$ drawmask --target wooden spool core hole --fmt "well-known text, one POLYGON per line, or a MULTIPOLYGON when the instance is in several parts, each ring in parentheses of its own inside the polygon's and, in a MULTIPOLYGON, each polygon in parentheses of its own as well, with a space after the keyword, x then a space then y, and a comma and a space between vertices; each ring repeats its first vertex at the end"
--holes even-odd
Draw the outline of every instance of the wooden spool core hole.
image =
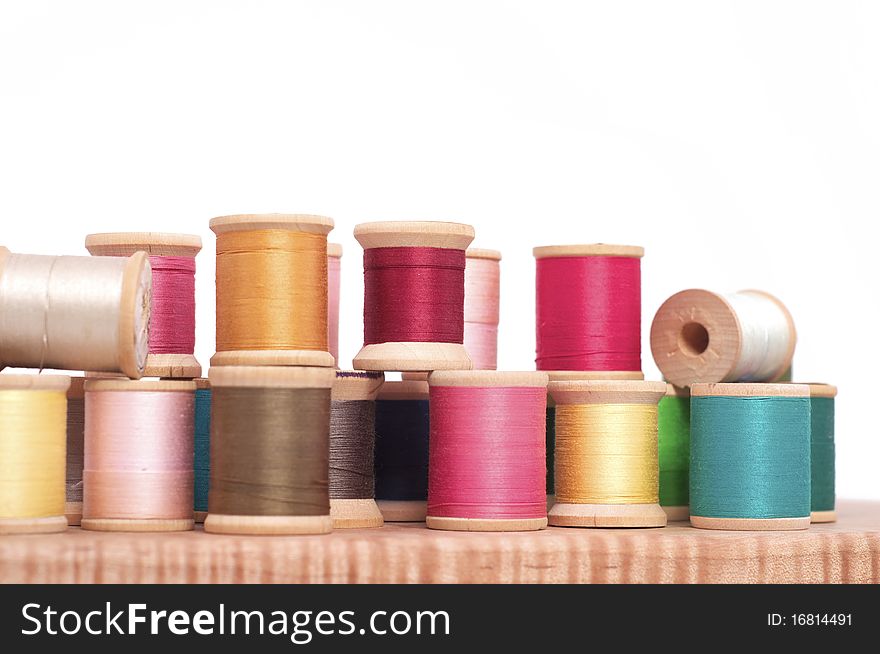
POLYGON ((709 343, 709 334, 705 326, 696 322, 688 322, 683 326, 679 335, 679 346, 681 350, 690 355, 694 356, 698 356, 702 354, 708 349, 709 343))

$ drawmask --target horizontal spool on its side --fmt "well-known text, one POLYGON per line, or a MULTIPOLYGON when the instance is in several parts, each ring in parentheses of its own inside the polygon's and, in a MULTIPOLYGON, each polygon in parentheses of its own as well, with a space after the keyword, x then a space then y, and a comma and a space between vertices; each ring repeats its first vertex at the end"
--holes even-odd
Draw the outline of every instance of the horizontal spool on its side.
MULTIPOLYGON (((374 497, 374 489, 369 498, 344 498, 334 499, 333 495, 335 454, 334 449, 335 421, 337 408, 335 403, 352 402, 374 402, 384 382, 384 374, 380 372, 367 372, 337 371, 330 398, 334 404, 331 410, 330 482, 331 486, 330 507, 330 514, 333 521, 333 528, 368 528, 381 527, 385 522, 374 497)), ((373 452, 375 444, 375 424, 370 424, 373 437, 369 447, 368 465, 372 473, 373 467, 373 452)))
POLYGON ((82 514, 83 472, 84 438, 84 385, 85 379, 81 377, 71 377, 71 382, 67 394, 68 405, 67 426, 67 461, 65 515, 69 526, 80 526, 82 514))
MULTIPOLYGON (((550 510, 549 523, 554 526, 583 527, 664 527, 668 518, 659 504, 659 497, 656 490, 652 496, 653 501, 634 503, 605 503, 597 502, 589 503, 571 502, 560 487, 559 472, 559 443, 557 434, 557 502, 550 510)), ((560 426, 558 408, 564 405, 638 405, 655 407, 666 392, 666 383, 634 380, 584 380, 568 379, 550 382, 549 389, 557 407, 557 431, 560 426)), ((653 465, 657 468, 656 445, 653 451, 653 465)))
MULTIPOLYGON (((462 343, 406 341, 366 343, 354 360, 355 369, 381 371, 420 371, 469 369, 473 366, 462 343)), ((355 227, 354 236, 365 250, 395 248, 427 248, 464 251, 474 238, 474 229, 470 225, 448 222, 410 221, 388 221, 359 224, 355 227)), ((365 306, 365 319, 369 308, 365 306)), ((369 288, 365 288, 365 294, 369 292, 369 288)), ((463 321, 463 305, 461 309, 463 321)))
MULTIPOLYGON (((221 453, 222 443, 216 440, 224 438, 223 427, 217 420, 223 416, 224 390, 317 390, 326 392, 326 405, 327 419, 325 429, 329 432, 329 410, 330 394, 335 376, 334 369, 321 367, 249 367, 230 366, 210 368, 209 375, 212 391, 212 436, 211 467, 212 483, 209 499, 209 513, 205 520, 205 531, 213 533, 267 535, 327 534, 333 527, 327 498, 327 515, 263 515, 238 513, 234 514, 220 513, 214 509, 216 487, 213 482, 222 471, 217 468, 218 457, 221 453)), ((282 418, 288 420, 303 417, 290 415, 282 418)), ((262 434, 252 434, 252 439, 262 434)), ((261 471, 256 471, 258 478, 261 471)))
MULTIPOLYGON (((83 519, 81 525, 84 529, 100 531, 147 532, 187 531, 192 529, 194 523, 191 510, 192 486, 192 467, 185 465, 192 450, 192 410, 196 385, 193 381, 171 380, 148 380, 90 379, 85 382, 86 416, 83 519), (174 407, 175 417, 184 421, 179 427, 183 441, 176 469, 158 470, 158 462, 147 462, 149 457, 174 459, 174 455, 161 454, 149 448, 162 448, 161 440, 173 438, 164 426, 131 424, 130 429, 143 429, 138 446, 146 449, 139 451, 128 450, 127 456, 144 457, 142 462, 133 466, 130 460, 110 462, 117 456, 110 451, 110 444, 118 444, 124 427, 116 427, 112 433, 98 433, 100 429, 114 429, 107 414, 111 409, 103 395, 129 395, 125 400, 133 402, 133 407, 147 401, 176 401, 176 396, 190 396, 183 403, 187 406, 174 407), (139 513, 150 511, 133 505, 134 501, 130 495, 126 507, 112 507, 113 503, 121 501, 120 493, 134 493, 136 475, 158 472, 182 475, 185 479, 177 507, 167 510, 172 514, 164 517, 132 517, 139 513), (107 475, 128 481, 119 487, 110 501, 99 493, 98 480, 107 475)), ((150 496, 155 501, 153 492, 142 494, 140 499, 150 496)), ((149 413, 150 418, 156 417, 157 413, 149 413)))
MULTIPOLYGON (((230 304, 233 300, 228 297, 234 288, 222 288, 218 281, 217 304, 218 351, 211 359, 211 366, 275 366, 334 367, 335 361, 327 343, 328 333, 303 334, 310 329, 326 332, 327 310, 327 284, 319 293, 317 289, 309 301, 319 310, 317 315, 305 315, 299 302, 281 301, 263 305, 261 310, 265 313, 282 309, 288 314, 289 320, 266 320, 264 328, 277 331, 282 324, 286 330, 295 320, 297 335, 284 334, 282 338, 304 340, 308 337, 324 339, 324 349, 310 349, 292 344, 287 348, 265 349, 254 347, 247 349, 240 346, 243 333, 253 335, 255 328, 253 323, 246 328, 242 325, 221 327, 240 314, 240 309, 230 304), (236 331, 236 336, 220 338, 223 330, 236 331), (237 342, 229 347, 222 345, 228 340, 237 342), (324 324, 319 330, 315 320, 324 324)), ((210 228, 218 237, 217 275, 219 281, 222 277, 221 252, 220 242, 228 236, 244 234, 300 233, 325 237, 334 228, 333 220, 327 217, 301 214, 244 214, 217 217, 210 220, 210 228)), ((243 289, 236 289, 241 299, 253 300, 253 292, 243 289)), ((272 266, 267 259, 257 259, 268 269, 272 266)), ((326 266, 326 257, 321 265, 326 266)), ((326 282, 326 269, 323 274, 326 282)))
MULTIPOLYGON (((518 401, 528 408, 529 397, 519 396, 518 392, 539 391, 540 407, 536 408, 538 415, 532 416, 539 425, 544 417, 547 374, 542 372, 441 371, 431 373, 429 380, 432 399, 431 478, 426 524, 429 528, 458 531, 533 531, 547 527, 545 498, 540 480, 533 496, 542 516, 529 516, 525 506, 527 489, 515 489, 516 483, 529 475, 520 476, 514 469, 494 470, 491 477, 501 484, 494 492, 481 488, 482 484, 469 490, 485 494, 468 497, 468 510, 463 512, 455 497, 449 495, 451 489, 440 489, 437 484, 444 475, 459 473, 466 477, 459 468, 465 465, 458 452, 449 460, 441 458, 441 440, 453 437, 434 419, 443 420, 447 430, 450 417, 434 411, 442 411, 443 402, 448 403, 449 410, 456 409, 457 420, 463 417, 461 404, 467 395, 458 394, 442 399, 439 394, 454 389, 479 395, 492 388, 496 397, 505 393, 517 393, 518 401), (508 512, 513 506, 524 516, 511 517, 466 516, 461 513, 508 512), (517 490, 520 494, 510 507, 504 508, 497 493, 503 488, 506 493, 513 493, 517 490), (459 515, 439 515, 439 513, 451 513, 459 515), (438 465, 442 472, 436 472, 438 465)), ((509 412, 493 415, 486 413, 485 407, 474 409, 481 413, 474 417, 487 426, 486 430, 470 433, 474 438, 486 438, 489 424, 493 421, 502 421, 509 446, 524 456, 523 449, 529 437, 528 425, 517 425, 509 412)), ((500 451, 493 449, 473 454, 492 458, 499 467, 505 464, 500 451)), ((541 473, 536 478, 543 480, 544 465, 543 446, 541 442, 539 458, 531 462, 541 473)), ((487 460, 472 461, 480 470, 472 474, 488 479, 487 460)), ((460 438, 470 427, 460 424, 451 428, 460 430, 455 436, 460 438)), ((521 462, 525 468, 517 472, 524 473, 530 461, 526 460, 521 462)))
POLYGON ((834 419, 834 405, 837 389, 834 385, 810 383, 811 413, 811 523, 827 523, 836 521, 835 498, 834 419))
POLYGON ((123 374, 135 380, 143 375, 147 356, 151 287, 150 267, 145 253, 137 253, 123 260, 110 257, 84 257, 29 255, 15 254, 0 246, 0 289, 17 297, 6 297, 0 292, 0 367, 6 366, 71 370, 91 370, 123 374))
MULTIPOLYGON (((202 240, 198 235, 152 232, 121 232, 117 233, 98 233, 87 235, 85 245, 90 254, 97 256, 127 257, 139 252, 145 252, 151 257, 175 257, 195 259, 202 248, 202 240)), ((202 368, 192 352, 186 353, 152 353, 147 354, 144 375, 149 377, 172 378, 195 378, 201 376, 202 368)), ((151 314, 153 322, 157 319, 158 312, 154 304, 151 314)), ((153 302, 157 301, 154 288, 153 302)))
POLYGON ((385 522, 425 522, 427 509, 427 483, 428 450, 427 441, 429 426, 428 410, 429 398, 429 390, 426 373, 405 373, 403 381, 385 381, 377 397, 376 416, 377 437, 376 448, 376 501, 385 522), (414 415, 406 414, 410 417, 424 418, 424 424, 410 425, 413 433, 404 435, 409 439, 420 439, 422 431, 426 442, 417 444, 425 451, 404 451, 409 455, 416 455, 417 460, 410 462, 412 466, 423 470, 424 479, 420 479, 421 499, 391 499, 381 492, 383 488, 398 485, 400 481, 390 477, 394 472, 383 467, 383 454, 387 452, 400 451, 400 443, 396 442, 402 435, 388 431, 383 434, 383 426, 391 427, 392 412, 398 411, 397 419, 403 415, 404 407, 414 415), (410 379, 410 375, 420 378, 410 379), (383 422, 389 420, 388 426, 383 422))
POLYGON ((668 384, 666 396, 660 400, 658 408, 658 446, 660 470, 660 503, 669 521, 684 521, 689 519, 690 512, 687 497, 689 490, 688 472, 689 464, 689 437, 690 393, 688 389, 668 384))
POLYGON ((748 290, 727 296, 700 289, 690 289, 675 294, 665 301, 658 310, 651 327, 651 346, 654 359, 667 381, 679 386, 688 386, 695 383, 710 383, 743 381, 758 382, 771 382, 779 380, 791 366, 796 344, 796 332, 791 314, 780 300, 763 291, 748 290), (763 301, 768 309, 776 308, 775 322, 787 326, 787 339, 776 360, 769 360, 769 353, 757 359, 762 369, 772 364, 768 370, 757 370, 744 376, 738 371, 743 359, 749 325, 743 323, 743 318, 732 303, 737 296, 751 302, 763 301))
MULTIPOLYGON (((731 383, 696 384, 691 387, 691 524, 695 527, 708 529, 758 531, 807 529, 810 523, 809 508, 809 386, 794 384, 731 383), (730 458, 737 454, 736 445, 746 447, 745 434, 715 419, 710 423, 718 429, 709 436, 703 436, 703 416, 708 421, 714 417, 709 408, 703 406, 702 399, 735 401, 760 400, 754 407, 732 405, 728 412, 749 416, 756 410, 769 411, 769 403, 778 398, 782 400, 804 400, 802 410, 797 403, 786 415, 784 422, 772 423, 776 429, 760 437, 775 439, 771 446, 762 448, 765 454, 778 457, 777 466, 789 476, 796 475, 791 483, 798 485, 803 496, 803 515, 787 517, 716 516, 703 513, 715 513, 717 509, 703 509, 704 487, 716 491, 727 486, 729 492, 746 489, 744 496, 753 503, 752 492, 748 488, 746 479, 738 478, 726 482, 718 476, 723 471, 745 470, 741 475, 754 475, 758 464, 764 470, 768 464, 750 459, 737 468, 738 462, 730 458), (801 429, 802 435, 801 470, 795 469, 797 461, 782 450, 785 443, 777 442, 782 436, 782 427, 801 429), (724 445, 729 456, 722 462, 704 452, 704 438, 708 444, 724 445), (709 483, 702 483, 701 474, 712 475, 709 483)), ((784 481, 777 472, 772 472, 774 483, 772 490, 775 499, 781 492, 779 484, 784 481)), ((761 413, 760 424, 766 426, 774 417, 761 413)), ((726 508, 724 512, 743 512, 741 507, 726 508)), ((724 503, 732 506, 733 500, 724 499, 724 503)), ((750 429, 748 425, 740 428, 750 429)))
POLYGON ((68 525, 65 515, 65 485, 66 393, 70 385, 70 377, 55 375, 11 375, 0 375, 0 534, 35 534, 63 532, 68 525), (14 409, 15 414, 8 414, 8 409, 14 409), (42 447, 42 451, 37 455, 37 447, 42 447))

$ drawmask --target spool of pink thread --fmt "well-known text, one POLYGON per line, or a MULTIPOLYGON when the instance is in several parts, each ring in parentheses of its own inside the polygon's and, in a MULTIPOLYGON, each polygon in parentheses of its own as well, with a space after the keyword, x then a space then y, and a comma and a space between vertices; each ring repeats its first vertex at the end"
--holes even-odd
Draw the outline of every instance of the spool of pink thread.
POLYGON ((495 370, 497 366, 497 346, 500 303, 500 267, 501 253, 495 250, 471 248, 466 251, 464 309, 464 346, 476 370, 495 370))
POLYGON ((429 480, 426 524, 429 528, 462 531, 527 531, 543 529, 547 524, 545 484, 545 430, 547 373, 537 372, 442 371, 429 375, 430 397, 429 480))
POLYGON ((339 322, 341 275, 341 268, 342 246, 336 243, 327 243, 328 265, 328 338, 329 350, 333 357, 337 368, 339 367, 339 354, 338 350, 339 334, 339 322))
POLYGON ((176 531, 193 529, 193 449, 195 381, 126 380, 88 380, 85 385, 85 417, 82 528, 103 531, 176 531))
POLYGON ((195 258, 202 246, 201 238, 196 235, 143 232, 125 233, 101 233, 88 235, 84 244, 91 254, 97 256, 128 256, 138 251, 147 252, 152 270, 152 291, 149 348, 144 376, 189 379, 201 376, 201 366, 194 356, 195 337, 195 258))

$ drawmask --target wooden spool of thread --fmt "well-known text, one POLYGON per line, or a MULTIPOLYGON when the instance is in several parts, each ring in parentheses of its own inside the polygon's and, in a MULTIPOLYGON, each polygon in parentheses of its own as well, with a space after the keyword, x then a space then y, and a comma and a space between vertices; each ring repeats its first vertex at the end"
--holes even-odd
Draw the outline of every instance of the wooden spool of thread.
POLYGON ((193 529, 193 470, 192 461, 195 382, 187 381, 98 379, 85 381, 85 451, 83 477, 84 483, 82 527, 87 530, 146 532, 183 531, 193 529))
POLYGON ((357 528, 380 527, 385 523, 375 500, 374 450, 375 446, 375 400, 384 381, 384 374, 380 372, 346 371, 337 371, 332 390, 330 427, 329 476, 330 511, 334 528, 357 528))
POLYGON ((555 466, 556 502, 549 514, 550 525, 573 527, 664 527, 668 518, 659 505, 659 477, 657 423, 657 404, 667 390, 663 382, 566 380, 550 382, 549 390, 556 404, 556 457, 555 466))
POLYGON ((148 349, 151 286, 151 273, 146 253, 138 253, 127 258, 24 255, 12 253, 0 246, 0 368, 7 366, 43 369, 86 370, 121 373, 134 379, 143 376, 148 349))
POLYGON ((211 387, 208 379, 204 378, 194 380, 196 384, 194 416, 194 456, 193 460, 194 474, 194 519, 196 523, 204 523, 208 509, 208 498, 210 481, 210 436, 211 414, 211 387))
POLYGON ((53 375, 1 375, 0 380, 0 534, 50 533, 63 531, 68 527, 65 515, 65 451, 67 408, 66 392, 70 384, 70 377, 53 375))
MULTIPOLYGON (((555 418, 556 408, 555 402, 548 391, 545 426, 546 458, 546 482, 547 506, 548 512, 555 502, 555 444, 556 422, 555 418)), ((643 373, 636 371, 609 371, 601 372, 579 371, 546 371, 550 382, 572 380, 644 380, 643 373)))
POLYGON ((495 250, 469 248, 466 252, 464 305, 464 345, 475 370, 495 370, 497 366, 497 345, 500 310, 500 267, 501 253, 495 250))
POLYGON ((341 259, 343 251, 341 243, 328 243, 327 249, 328 257, 328 340, 329 350, 338 368, 339 360, 338 344, 339 338, 339 322, 341 279, 341 259))
POLYGON ((667 381, 678 386, 689 386, 694 383, 743 382, 765 382, 779 380, 791 366, 796 344, 796 333, 792 317, 781 301, 766 292, 750 290, 727 294, 719 294, 704 290, 693 289, 679 292, 667 299, 657 311, 651 329, 651 345, 655 362, 667 381))
POLYGON ((445 222, 376 222, 357 225, 353 233, 364 249, 364 346, 354 360, 355 369, 386 371, 417 371, 470 369, 472 365, 464 346, 464 297, 465 249, 474 237, 474 229, 468 225, 445 222))
POLYGON ((204 530, 215 533, 269 535, 322 534, 331 531, 329 495, 329 442, 331 389, 335 376, 334 369, 311 367, 225 367, 210 369, 209 376, 212 389, 211 444, 209 510, 204 530))
POLYGON ((811 483, 810 454, 810 390, 808 386, 794 384, 720 383, 716 384, 695 384, 691 389, 690 519, 692 526, 709 529, 736 530, 788 530, 805 529, 810 525, 811 483))
POLYGON ((536 261, 536 365, 539 370, 598 371, 641 372, 641 283, 640 260, 644 253, 642 247, 596 244, 536 247, 533 251, 536 261))
POLYGON ((810 393, 811 417, 811 523, 836 522, 835 501, 835 398, 837 394, 837 387, 826 384, 809 384, 810 393))
POLYGON ((141 251, 148 253, 152 274, 152 293, 149 340, 149 348, 144 375, 151 377, 174 378, 194 378, 201 375, 201 366, 194 356, 195 338, 195 259, 202 247, 201 239, 198 235, 143 232, 126 233, 100 233, 87 235, 85 245, 90 254, 100 256, 127 257, 141 251))
POLYGON ((333 227, 332 219, 320 216, 276 214, 225 216, 211 219, 210 226, 217 236, 216 281, 216 353, 211 360, 213 366, 334 366, 335 362, 328 348, 328 315, 327 234, 333 227))
POLYGON ((426 380, 408 380, 404 381, 386 381, 380 390, 376 401, 375 496, 385 522, 425 522, 427 507, 429 447, 429 388, 426 380))
POLYGON ((544 424, 546 413, 547 374, 539 372, 441 371, 429 375, 431 424, 428 505, 426 523, 429 528, 459 531, 533 531, 547 527, 545 484, 545 457, 544 424))
POLYGON ((79 526, 82 518, 83 492, 84 438, 85 411, 84 406, 84 377, 72 377, 67 394, 66 485, 65 515, 69 526, 79 526))
POLYGON ((659 491, 660 505, 666 513, 669 521, 684 521, 689 519, 689 477, 690 439, 690 393, 688 389, 668 384, 666 395, 660 400, 658 409, 659 467, 659 491))

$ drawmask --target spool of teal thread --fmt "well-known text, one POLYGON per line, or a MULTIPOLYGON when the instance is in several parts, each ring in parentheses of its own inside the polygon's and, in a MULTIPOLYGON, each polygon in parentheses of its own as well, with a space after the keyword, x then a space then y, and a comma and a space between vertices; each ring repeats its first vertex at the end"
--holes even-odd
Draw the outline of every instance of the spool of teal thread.
POLYGON ((807 528, 810 523, 811 489, 811 411, 810 389, 807 385, 787 384, 720 383, 716 384, 695 384, 691 388, 690 512, 692 525, 700 528, 738 530, 790 530, 807 528))
POLYGON ((658 406, 659 495, 661 508, 666 512, 669 521, 681 521, 689 519, 689 470, 690 448, 690 393, 688 389, 668 384, 666 396, 661 399, 658 406))
POLYGON ((825 384, 810 384, 811 418, 811 521, 815 523, 836 522, 835 503, 835 398, 837 394, 836 387, 825 384))
POLYGON ((196 379, 197 388, 195 394, 194 447, 194 520, 198 523, 203 523, 208 512, 208 498, 210 471, 210 427, 211 405, 211 392, 210 385, 207 379, 196 379))

